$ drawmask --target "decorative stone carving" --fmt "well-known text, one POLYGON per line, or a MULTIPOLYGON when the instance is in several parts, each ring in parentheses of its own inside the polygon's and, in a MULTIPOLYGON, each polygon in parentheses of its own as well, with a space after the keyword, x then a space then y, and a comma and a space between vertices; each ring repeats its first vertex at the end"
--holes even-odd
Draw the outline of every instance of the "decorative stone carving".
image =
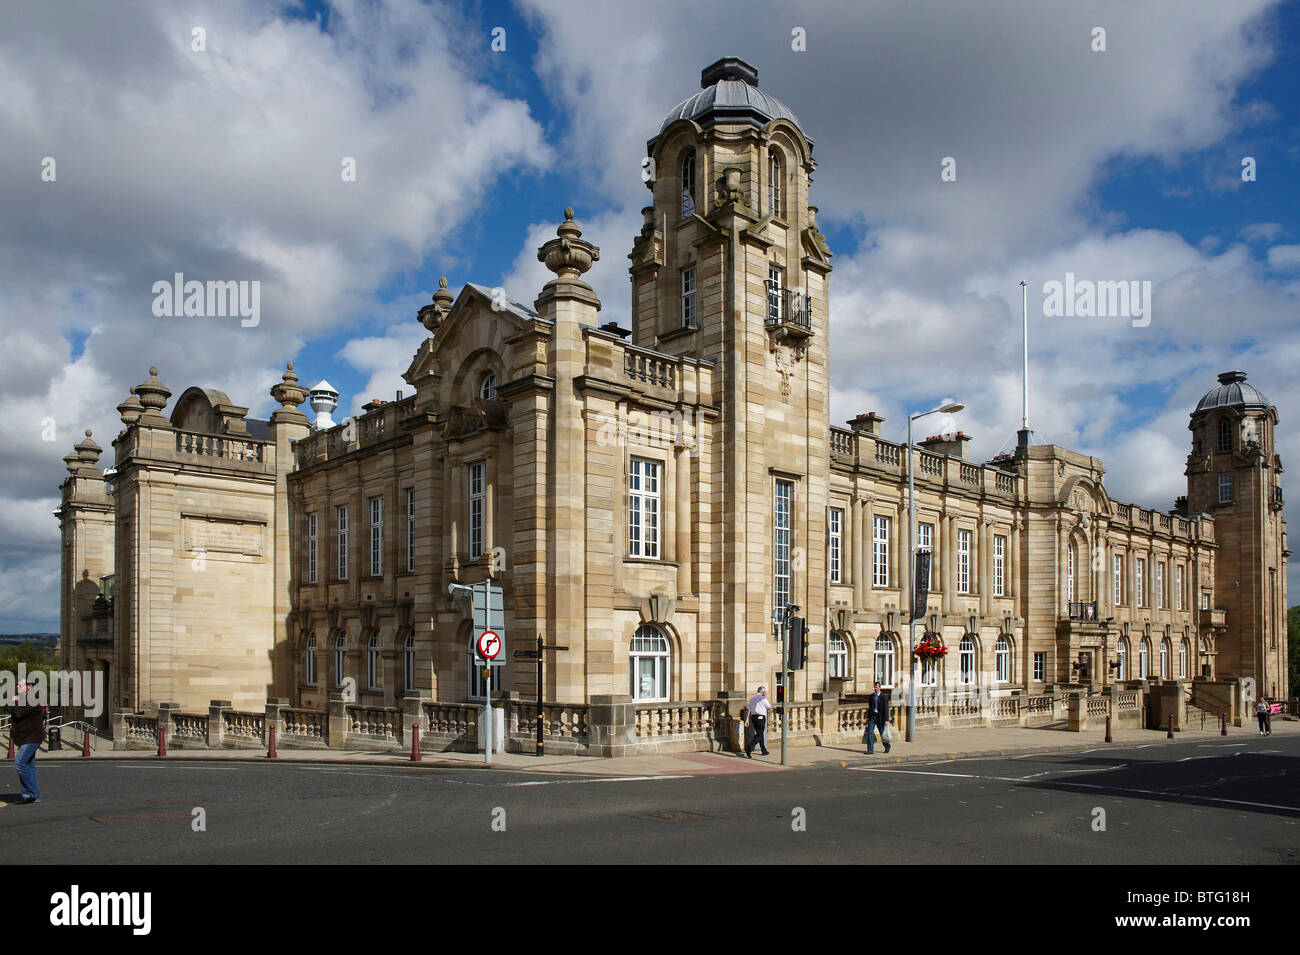
POLYGON ((438 291, 434 293, 432 304, 423 306, 418 313, 419 320, 432 335, 445 319, 455 299, 447 289, 447 280, 445 276, 439 278, 439 286, 438 291))
POLYGON ((643 623, 668 624, 671 620, 675 611, 675 598, 663 593, 656 593, 642 599, 639 610, 643 623))
POLYGON ((574 210, 567 206, 564 211, 564 221, 557 229, 557 238, 549 240, 538 251, 538 259, 562 281, 579 279, 600 256, 598 247, 582 239, 582 231, 574 221, 574 210))

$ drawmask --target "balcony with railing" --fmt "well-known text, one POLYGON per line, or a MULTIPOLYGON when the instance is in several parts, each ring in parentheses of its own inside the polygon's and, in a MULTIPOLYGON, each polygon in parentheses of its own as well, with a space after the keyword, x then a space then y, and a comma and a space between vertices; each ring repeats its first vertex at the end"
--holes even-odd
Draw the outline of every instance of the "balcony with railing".
MULTIPOLYGON (((992 465, 969 463, 954 455, 945 455, 913 446, 914 479, 920 483, 935 483, 951 488, 979 491, 998 497, 1015 497, 1017 475, 992 465)), ((870 470, 881 470, 905 479, 907 470, 907 445, 888 441, 870 432, 831 428, 829 442, 831 455, 870 470)))
POLYGON ((767 281, 767 309, 764 324, 770 329, 780 329, 787 335, 804 338, 810 337, 813 333, 811 320, 812 302, 806 291, 802 289, 783 288, 767 281))
POLYGON ((1098 618, 1098 606, 1096 600, 1089 602, 1068 602, 1067 607, 1067 618, 1073 621, 1096 622, 1098 618))

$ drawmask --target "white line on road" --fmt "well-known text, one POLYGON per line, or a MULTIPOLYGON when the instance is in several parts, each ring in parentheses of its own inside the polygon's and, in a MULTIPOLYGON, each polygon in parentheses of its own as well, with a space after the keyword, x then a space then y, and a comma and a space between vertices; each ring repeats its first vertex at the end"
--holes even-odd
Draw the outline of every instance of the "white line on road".
POLYGON ((299 767, 299 768, 334 774, 341 774, 365 776, 411 779, 431 779, 440 782, 472 786, 484 786, 486 783, 457 780, 428 774, 423 771, 415 771, 403 773, 383 773, 358 771, 319 767, 299 767))
POLYGON ((668 779, 692 778, 690 774, 678 774, 674 775, 655 775, 620 777, 601 777, 582 779, 568 779, 537 781, 513 782, 505 785, 515 787, 552 785, 563 784, 598 783, 614 782, 645 781, 668 779))
POLYGON ((1106 790, 1123 795, 1129 793, 1179 800, 1195 800, 1205 802, 1248 807, 1280 810, 1300 814, 1300 807, 1279 805, 1186 794, 1172 793, 1167 791, 1136 789, 1125 789, 1118 787, 1061 781, 1060 785, 1100 790, 1106 790))

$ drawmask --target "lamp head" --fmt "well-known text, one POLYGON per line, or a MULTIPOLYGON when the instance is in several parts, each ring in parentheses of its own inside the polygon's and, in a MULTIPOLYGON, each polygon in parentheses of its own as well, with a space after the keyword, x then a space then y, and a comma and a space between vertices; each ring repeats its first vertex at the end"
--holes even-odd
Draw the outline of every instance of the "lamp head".
POLYGON ((937 409, 942 413, 950 414, 959 412, 965 409, 964 404, 954 402, 937 409))

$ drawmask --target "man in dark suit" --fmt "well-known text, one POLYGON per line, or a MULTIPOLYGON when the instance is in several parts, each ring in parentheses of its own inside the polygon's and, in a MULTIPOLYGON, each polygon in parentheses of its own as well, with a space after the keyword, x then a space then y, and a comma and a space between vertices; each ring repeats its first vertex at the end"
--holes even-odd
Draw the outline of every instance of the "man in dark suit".
POLYGON ((875 731, 879 732, 885 748, 885 752, 890 753, 891 743, 886 737, 887 726, 889 719, 890 696, 882 690, 881 685, 877 680, 874 684, 874 690, 869 699, 869 705, 866 739, 868 747, 867 754, 874 754, 875 731))

